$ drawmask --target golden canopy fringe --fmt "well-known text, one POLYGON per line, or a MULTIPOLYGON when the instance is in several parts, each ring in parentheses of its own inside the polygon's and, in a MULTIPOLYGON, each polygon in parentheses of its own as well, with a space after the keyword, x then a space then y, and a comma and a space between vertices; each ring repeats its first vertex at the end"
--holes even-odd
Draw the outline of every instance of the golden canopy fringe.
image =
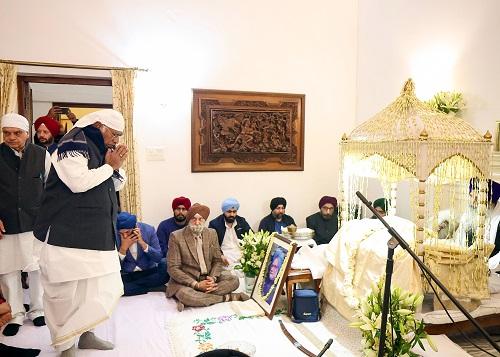
MULTIPOLYGON (((485 238, 488 186, 487 181, 490 175, 491 147, 491 135, 482 136, 466 122, 458 117, 437 112, 425 103, 416 98, 413 83, 410 78, 405 84, 401 94, 394 102, 372 118, 359 126, 349 135, 344 135, 340 144, 342 176, 340 181, 341 201, 341 222, 359 218, 360 203, 355 191, 366 192, 366 177, 375 177, 381 181, 386 198, 396 197, 397 182, 411 181, 410 201, 412 210, 411 216, 416 225, 416 250, 426 263, 453 293, 459 296, 477 299, 489 296, 487 281, 487 259, 493 246, 485 242, 485 238), (445 237, 438 237, 439 224, 443 220, 448 220, 452 232, 445 237), (469 230, 459 229, 453 234, 456 227, 468 223, 469 230), (449 217, 438 219, 445 209, 449 217)), ((396 208, 396 202, 391 202, 391 207, 396 208)))

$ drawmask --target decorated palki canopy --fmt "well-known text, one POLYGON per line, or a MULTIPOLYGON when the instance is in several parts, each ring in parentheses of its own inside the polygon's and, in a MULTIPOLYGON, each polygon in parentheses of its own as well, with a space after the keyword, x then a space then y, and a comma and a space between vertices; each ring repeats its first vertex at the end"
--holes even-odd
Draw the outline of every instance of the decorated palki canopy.
POLYGON ((409 79, 405 83, 400 96, 392 103, 376 115, 353 130, 350 135, 344 135, 340 144, 341 152, 341 221, 345 222, 362 216, 363 207, 356 195, 356 190, 366 194, 368 177, 377 178, 381 183, 385 197, 389 199, 389 214, 395 214, 398 182, 405 181, 410 182, 410 201, 412 220, 416 225, 415 249, 424 260, 454 293, 464 297, 481 298, 488 295, 486 260, 493 246, 485 241, 485 232, 491 156, 491 134, 480 135, 472 126, 457 116, 436 111, 416 97, 413 81, 409 79), (441 231, 445 224, 447 231, 441 231), (465 275, 471 279, 462 279, 465 275))

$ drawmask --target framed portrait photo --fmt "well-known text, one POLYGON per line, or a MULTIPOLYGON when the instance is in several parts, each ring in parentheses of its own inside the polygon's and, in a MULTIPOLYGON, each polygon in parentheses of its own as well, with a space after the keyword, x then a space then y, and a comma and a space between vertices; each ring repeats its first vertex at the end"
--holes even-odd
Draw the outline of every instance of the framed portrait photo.
POLYGON ((251 295, 252 299, 258 303, 265 312, 269 319, 273 318, 279 298, 287 277, 296 248, 296 243, 293 243, 288 239, 278 234, 274 234, 271 239, 261 268, 251 295))

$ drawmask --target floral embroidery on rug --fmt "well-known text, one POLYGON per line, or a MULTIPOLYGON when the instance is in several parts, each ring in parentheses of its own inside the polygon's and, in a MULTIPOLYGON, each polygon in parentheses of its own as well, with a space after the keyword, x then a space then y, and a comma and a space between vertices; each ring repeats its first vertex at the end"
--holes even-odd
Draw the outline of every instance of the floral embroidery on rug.
MULTIPOLYGON (((257 318, 262 316, 240 316, 236 314, 231 315, 223 315, 216 317, 207 318, 201 319, 194 319, 192 328, 194 339, 198 345, 197 349, 201 352, 206 352, 215 349, 215 347, 212 342, 213 342, 213 336, 210 327, 211 325, 220 324, 237 320, 241 320, 257 318)), ((277 310, 275 316, 282 314, 284 312, 281 310, 277 310)))

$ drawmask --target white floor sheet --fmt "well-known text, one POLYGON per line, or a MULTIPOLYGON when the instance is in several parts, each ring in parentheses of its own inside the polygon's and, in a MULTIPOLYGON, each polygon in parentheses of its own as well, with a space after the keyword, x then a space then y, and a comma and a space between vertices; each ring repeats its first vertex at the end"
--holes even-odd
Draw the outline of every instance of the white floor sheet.
MULTIPOLYGON (((112 351, 78 350, 78 357, 135 357, 139 356, 164 357, 185 356, 187 351, 195 351, 193 340, 190 322, 194 318, 205 318, 217 312, 223 312, 230 308, 229 303, 206 308, 188 309, 181 313, 177 312, 174 300, 166 299, 164 293, 150 293, 146 295, 131 297, 122 297, 111 319, 98 326, 95 331, 98 336, 115 343, 116 348, 112 351), (180 324, 187 327, 186 334, 181 337, 172 334, 172 327, 180 324)), ((225 331, 222 324, 212 329, 214 333, 220 333, 213 336, 214 341, 230 340, 243 340, 250 341, 258 348, 255 356, 284 355, 280 352, 286 352, 286 356, 304 356, 285 337, 279 328, 278 319, 283 318, 291 333, 300 340, 302 335, 307 336, 311 342, 309 348, 322 343, 330 337, 334 338, 334 345, 324 356, 360 356, 358 332, 347 327, 347 322, 330 306, 320 323, 295 325, 283 316, 278 316, 269 324, 262 320, 259 325, 259 318, 247 320, 247 326, 244 325, 245 319, 238 325, 239 332, 244 334, 247 329, 255 333, 251 336, 234 335, 237 331, 231 331, 232 336, 221 336, 225 331), (255 331, 256 326, 266 326, 260 331, 255 331)), ((26 320, 18 335, 13 337, 0 336, 0 342, 12 346, 40 348, 42 357, 57 357, 50 344, 49 330, 45 327, 34 327, 30 321, 26 320)), ((422 356, 469 356, 445 336, 435 336, 434 339, 441 350, 437 353, 432 353, 429 348, 422 356)), ((308 345, 308 341, 301 341, 304 345, 308 345)))

